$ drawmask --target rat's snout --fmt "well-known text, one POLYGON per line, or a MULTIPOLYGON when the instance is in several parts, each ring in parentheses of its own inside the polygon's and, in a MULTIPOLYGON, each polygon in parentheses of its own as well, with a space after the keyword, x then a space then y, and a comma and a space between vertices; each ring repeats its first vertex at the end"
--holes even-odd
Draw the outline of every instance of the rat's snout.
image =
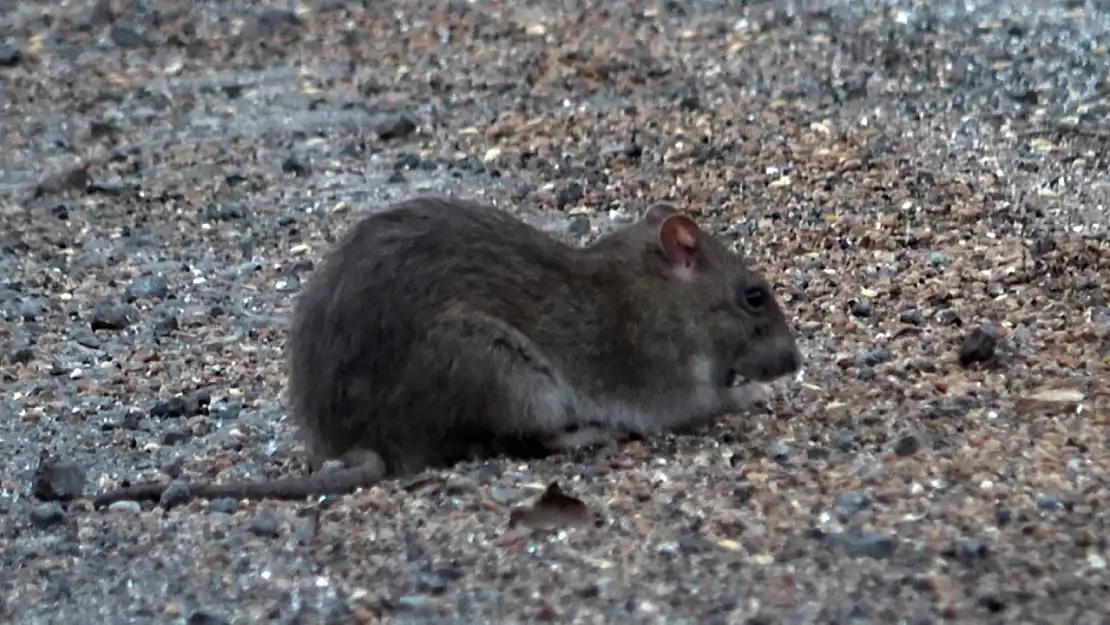
POLYGON ((737 367, 737 371, 752 381, 767 382, 796 373, 802 366, 803 359, 795 341, 792 336, 773 338, 752 346, 751 350, 742 358, 737 367))

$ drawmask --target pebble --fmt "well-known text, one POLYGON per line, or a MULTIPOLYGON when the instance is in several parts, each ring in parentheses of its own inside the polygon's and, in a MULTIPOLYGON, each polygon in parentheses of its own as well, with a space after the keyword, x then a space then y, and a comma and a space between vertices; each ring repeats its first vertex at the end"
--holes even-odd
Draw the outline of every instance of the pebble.
POLYGON ((280 535, 280 524, 277 518, 271 513, 264 511, 251 519, 249 526, 249 530, 253 533, 260 536, 275 538, 280 535))
POLYGON ((976 539, 967 538, 957 540, 953 552, 957 558, 963 561, 968 562, 987 557, 987 548, 982 542, 976 539))
POLYGON ((238 508, 239 503, 237 499, 230 497, 222 497, 214 499, 209 502, 209 510, 215 512, 227 514, 234 514, 238 508))
POLYGON ((871 507, 871 499, 867 492, 860 491, 850 491, 839 494, 834 505, 843 515, 850 518, 871 507))
POLYGON ((128 500, 123 500, 114 502, 108 506, 108 510, 114 512, 136 513, 137 514, 141 512, 141 506, 138 501, 128 500))
POLYGON ((132 313, 131 309, 125 306, 105 302, 100 304, 95 308, 90 321, 90 326, 92 331, 103 330, 121 330, 127 328, 132 321, 132 313))
POLYGON ((140 276, 132 280, 125 289, 124 296, 125 301, 130 303, 142 298, 157 299, 161 300, 167 297, 169 293, 169 284, 167 278, 163 275, 148 275, 140 276))
POLYGON ((185 480, 173 480, 163 491, 159 500, 159 505, 166 510, 188 502, 192 497, 189 485, 185 480))
POLYGON ((32 524, 36 527, 42 529, 64 522, 66 515, 64 510, 60 504, 56 502, 47 502, 38 505, 33 508, 30 517, 32 524))
POLYGON ((772 442, 768 447, 767 452, 768 456, 774 459, 780 459, 789 456, 791 452, 790 446, 785 443, 780 441, 772 442))
POLYGON ((19 64, 23 58, 21 50, 9 44, 0 45, 0 66, 7 67, 13 67, 19 64))
POLYGON ((867 299, 860 299, 858 300, 853 300, 850 304, 850 311, 853 316, 860 318, 866 318, 871 316, 872 312, 871 302, 867 299))
POLYGON ((921 449, 921 442, 918 436, 914 434, 908 434, 898 439, 894 446, 894 452, 899 456, 903 457, 912 455, 921 449))
POLYGON ((864 531, 862 532, 844 532, 828 534, 827 538, 835 546, 841 547, 849 557, 856 558, 868 557, 875 559, 883 559, 890 558, 895 552, 895 541, 891 536, 885 533, 876 531, 864 531))
POLYGON ((916 326, 921 325, 924 321, 921 312, 915 309, 911 309, 902 312, 899 317, 901 322, 916 326))
POLYGON ((379 121, 375 129, 380 140, 387 141, 404 138, 412 134, 416 130, 417 126, 415 121, 407 115, 402 114, 400 115, 393 115, 379 121))
POLYGON ((843 428, 836 431, 833 435, 833 443, 836 448, 844 452, 852 452, 856 447, 856 433, 852 430, 843 428))
POLYGON ((959 361, 964 367, 974 363, 989 361, 994 357, 999 338, 997 327, 991 324, 985 324, 977 327, 971 331, 959 349, 958 356, 959 361))
POLYGON ((199 610, 192 613, 186 620, 186 625, 230 625, 231 621, 221 616, 216 615, 211 612, 202 610, 199 610))
POLYGON ((46 460, 39 465, 33 481, 32 492, 33 496, 44 501, 67 501, 78 498, 82 495, 87 479, 86 470, 75 462, 66 460, 46 460))

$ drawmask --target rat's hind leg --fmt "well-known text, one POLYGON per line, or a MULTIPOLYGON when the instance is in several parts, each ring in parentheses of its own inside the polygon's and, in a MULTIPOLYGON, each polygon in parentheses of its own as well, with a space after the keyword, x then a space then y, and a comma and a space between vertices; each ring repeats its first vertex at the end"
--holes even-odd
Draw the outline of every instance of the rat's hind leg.
POLYGON ((459 426, 503 437, 544 439, 562 433, 572 426, 586 426, 578 409, 583 405, 573 387, 565 381, 561 372, 533 342, 515 328, 499 319, 477 312, 456 307, 440 316, 434 330, 426 337, 438 347, 425 353, 439 352, 437 367, 442 377, 442 387, 458 394, 452 401, 458 408, 459 426))

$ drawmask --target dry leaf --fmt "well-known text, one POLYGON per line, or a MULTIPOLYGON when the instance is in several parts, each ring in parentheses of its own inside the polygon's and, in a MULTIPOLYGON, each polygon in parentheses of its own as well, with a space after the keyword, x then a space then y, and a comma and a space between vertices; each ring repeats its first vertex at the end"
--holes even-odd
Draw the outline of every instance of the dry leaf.
POLYGON ((515 510, 510 514, 509 525, 510 529, 520 525, 525 525, 533 529, 550 531, 559 528, 586 524, 590 522, 591 516, 588 506, 581 500, 563 493, 557 482, 552 482, 538 499, 530 505, 515 510))

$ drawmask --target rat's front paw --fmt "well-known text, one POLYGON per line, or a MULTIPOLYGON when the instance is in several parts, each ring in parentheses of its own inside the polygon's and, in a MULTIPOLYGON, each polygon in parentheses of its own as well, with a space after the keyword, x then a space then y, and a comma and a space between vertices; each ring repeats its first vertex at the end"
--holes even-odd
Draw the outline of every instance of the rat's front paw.
POLYGON ((768 383, 748 382, 735 387, 730 388, 730 399, 735 410, 740 411, 744 411, 759 407, 765 407, 769 405, 773 397, 773 389, 768 383))

